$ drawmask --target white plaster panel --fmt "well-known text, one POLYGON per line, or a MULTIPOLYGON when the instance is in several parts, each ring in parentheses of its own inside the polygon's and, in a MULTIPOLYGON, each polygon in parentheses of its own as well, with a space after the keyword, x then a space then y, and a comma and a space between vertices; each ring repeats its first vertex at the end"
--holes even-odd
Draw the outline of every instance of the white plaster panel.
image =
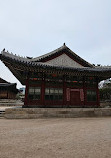
POLYGON ((63 54, 53 59, 46 62, 47 63, 52 65, 65 66, 79 68, 84 67, 78 63, 65 54, 63 54))

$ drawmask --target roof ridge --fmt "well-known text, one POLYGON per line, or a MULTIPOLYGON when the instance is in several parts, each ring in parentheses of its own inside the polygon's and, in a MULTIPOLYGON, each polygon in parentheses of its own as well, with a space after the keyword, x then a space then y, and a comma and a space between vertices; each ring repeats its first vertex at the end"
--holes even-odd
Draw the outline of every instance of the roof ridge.
POLYGON ((26 60, 24 61, 29 61, 31 60, 25 57, 20 56, 12 53, 13 52, 9 53, 8 51, 6 52, 7 51, 3 51, 2 50, 1 55, 12 58, 13 59, 18 59, 23 61, 26 60))
POLYGON ((74 52, 68 47, 67 47, 65 43, 62 45, 62 46, 50 52, 45 54, 38 57, 36 57, 30 60, 30 61, 35 62, 33 61, 37 62, 38 60, 38 62, 42 60, 43 59, 44 61, 44 59, 49 57, 53 55, 59 51, 63 50, 64 49, 70 50, 68 51, 74 56, 81 61, 82 61, 87 65, 90 67, 94 67, 94 66, 82 58, 74 52))
MULTIPOLYGON (((101 69, 107 71, 105 70, 110 70, 111 72, 111 67, 109 68, 105 67, 107 68, 103 67, 92 67, 94 68, 88 67, 84 67, 80 68, 76 67, 72 68, 74 67, 65 66, 61 66, 53 65, 47 63, 39 62, 35 62, 27 61, 29 62, 24 61, 26 62, 20 61, 22 62, 25 64, 25 63, 30 65, 31 63, 32 67, 34 63, 34 67, 36 65, 40 66, 44 66, 48 67, 49 65, 49 67, 58 68, 59 66, 60 70, 62 68, 66 69, 70 69, 75 70, 73 69, 78 70, 80 70, 85 71, 83 70, 88 70, 99 71, 97 70, 101 71, 101 69)), ((11 59, 13 60, 12 57, 11 59)), ((10 58, 9 56, 8 58, 10 58)), ((16 60, 18 59, 14 59, 16 60)), ((10 83, 9 81, 8 83, 10 83)), ((19 61, 21 60, 18 60, 19 61)), ((1 79, 2 79, 2 78, 1 77, 1 79)), ((4 81, 5 81, 5 80, 4 79, 4 81)), ((6 82, 7 82, 7 81, 6 80, 6 82)), ((12 84, 13 84, 13 83, 12 82, 12 84)))
POLYGON ((44 58, 47 56, 53 55, 55 53, 60 50, 64 48, 68 48, 65 43, 62 45, 62 46, 52 51, 50 51, 50 52, 45 54, 38 57, 36 57, 30 60, 33 61, 37 61, 38 59, 38 62, 41 58, 42 60, 42 56, 44 58))
POLYGON ((84 59, 82 58, 73 51, 68 47, 66 48, 69 49, 70 52, 74 55, 78 57, 78 58, 86 63, 92 67, 95 67, 93 65, 88 62, 84 59))
POLYGON ((75 60, 78 60, 79 59, 81 63, 83 60, 83 65, 86 67, 94 67, 94 66, 83 59, 74 52, 69 48, 67 47, 65 43, 62 45, 62 46, 50 52, 35 58, 31 59, 24 57, 19 56, 18 54, 18 57, 15 53, 15 56, 13 53, 9 53, 7 50, 7 53, 4 49, 1 53, 0 56, 2 55, 3 56, 11 58, 15 60, 18 60, 22 62, 28 62, 29 63, 30 62, 35 64, 35 62, 39 62, 39 65, 41 63, 42 65, 43 62, 41 60, 51 56, 55 54, 56 53, 57 53, 62 50, 67 49, 69 52, 70 53, 73 55, 71 56, 75 58, 75 60))

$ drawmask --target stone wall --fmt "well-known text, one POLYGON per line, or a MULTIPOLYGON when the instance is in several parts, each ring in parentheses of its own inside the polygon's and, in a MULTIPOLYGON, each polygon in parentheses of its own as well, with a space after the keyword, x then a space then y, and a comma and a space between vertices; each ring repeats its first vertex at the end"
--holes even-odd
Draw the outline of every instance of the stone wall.
POLYGON ((6 109, 5 114, 5 118, 14 119, 28 119, 45 118, 67 118, 84 117, 98 117, 111 116, 111 108, 8 108, 10 109, 6 109))

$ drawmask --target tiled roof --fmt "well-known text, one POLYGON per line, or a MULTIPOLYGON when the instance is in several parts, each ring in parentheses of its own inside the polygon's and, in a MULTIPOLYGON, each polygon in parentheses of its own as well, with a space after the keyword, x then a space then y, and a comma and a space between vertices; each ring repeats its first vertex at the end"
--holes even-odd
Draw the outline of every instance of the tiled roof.
POLYGON ((31 61, 40 61, 42 59, 52 55, 59 51, 63 50, 63 49, 67 47, 64 45, 59 48, 55 50, 41 56, 31 59, 31 61))
POLYGON ((5 80, 1 78, 0 79, 0 84, 3 83, 1 84, 5 83, 3 84, 10 83, 5 80))
POLYGON ((0 87, 7 87, 12 86, 17 84, 15 83, 0 83, 0 87))
POLYGON ((1 56, 1 60, 5 60, 2 58, 5 58, 10 59, 19 63, 22 63, 28 66, 46 67, 46 68, 48 67, 58 69, 62 69, 66 70, 64 69, 69 70, 69 69, 72 70, 87 71, 101 72, 99 71, 111 71, 111 67, 107 66, 109 67, 105 66, 107 67, 98 66, 100 67, 92 67, 94 68, 89 67, 75 68, 76 67, 72 68, 74 67, 62 66, 57 66, 56 64, 56 66, 46 63, 40 62, 36 62, 29 59, 25 58, 15 55, 11 54, 7 52, 2 52, 0 56, 1 56))
POLYGON ((25 58, 15 55, 12 54, 8 52, 2 51, 0 55, 0 58, 3 62, 18 79, 22 84, 25 84, 25 79, 20 73, 20 71, 25 72, 38 72, 53 73, 51 72, 62 74, 76 75, 87 76, 97 76, 101 78, 101 77, 105 79, 110 78, 111 76, 111 67, 101 67, 103 66, 95 67, 83 67, 79 68, 64 66, 54 66, 50 64, 44 63, 39 61, 33 61, 30 59, 25 58))
POLYGON ((31 61, 36 61, 37 62, 45 60, 43 59, 48 59, 50 57, 60 53, 61 51, 65 51, 66 50, 71 56, 85 65, 87 66, 85 67, 93 67, 93 65, 89 63, 80 57, 65 45, 65 44, 64 42, 63 46, 62 46, 55 50, 50 52, 50 53, 45 54, 41 56, 31 59, 31 61))

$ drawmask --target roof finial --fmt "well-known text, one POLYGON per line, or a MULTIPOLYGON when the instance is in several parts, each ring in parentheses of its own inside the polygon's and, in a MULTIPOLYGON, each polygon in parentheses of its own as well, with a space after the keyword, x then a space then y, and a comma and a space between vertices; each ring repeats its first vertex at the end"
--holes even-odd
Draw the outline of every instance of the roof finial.
POLYGON ((4 47, 3 52, 5 52, 5 48, 4 47))
POLYGON ((64 46, 66 46, 65 42, 63 45, 64 46))

